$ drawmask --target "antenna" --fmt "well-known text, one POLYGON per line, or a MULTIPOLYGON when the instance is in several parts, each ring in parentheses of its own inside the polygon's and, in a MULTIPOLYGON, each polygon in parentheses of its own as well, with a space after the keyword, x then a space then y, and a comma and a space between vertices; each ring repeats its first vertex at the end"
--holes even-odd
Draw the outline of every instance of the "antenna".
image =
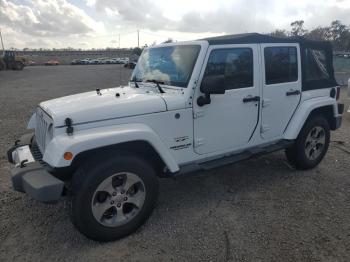
POLYGON ((0 36, 2 47, 4 53, 5 51, 3 41, 1 30, 1 27, 0 29, 0 36))
POLYGON ((119 83, 120 87, 124 86, 122 84, 122 69, 123 65, 122 67, 123 64, 118 64, 119 68, 119 83))

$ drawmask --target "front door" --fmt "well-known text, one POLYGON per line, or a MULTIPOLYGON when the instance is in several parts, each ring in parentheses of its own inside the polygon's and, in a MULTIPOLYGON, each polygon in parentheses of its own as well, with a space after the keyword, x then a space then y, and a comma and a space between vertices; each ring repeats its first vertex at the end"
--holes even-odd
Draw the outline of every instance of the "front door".
POLYGON ((262 138, 270 140, 272 139, 281 137, 300 101, 301 93, 301 86, 300 53, 298 44, 261 44, 261 51, 263 59, 263 92, 262 115, 262 123, 260 129, 262 138))
MULTIPOLYGON (((211 94, 211 101, 208 105, 200 106, 194 101, 194 142, 195 152, 199 154, 203 154, 220 151, 228 151, 238 149, 245 146, 250 140, 257 127, 260 103, 260 89, 261 81, 259 78, 259 66, 258 45, 253 44, 247 45, 238 45, 210 46, 207 55, 205 62, 205 69, 201 74, 201 79, 205 76, 215 76, 224 77, 225 94, 211 94)), ((198 89, 195 97, 203 95, 198 89)))

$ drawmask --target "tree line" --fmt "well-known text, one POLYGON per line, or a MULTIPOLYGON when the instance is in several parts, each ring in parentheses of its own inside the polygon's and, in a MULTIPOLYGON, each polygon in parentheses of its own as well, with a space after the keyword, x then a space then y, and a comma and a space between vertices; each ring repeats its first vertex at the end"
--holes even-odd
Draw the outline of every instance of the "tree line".
MULTIPOLYGON (((290 24, 292 30, 277 29, 270 33, 270 35, 278 37, 291 37, 301 36, 313 40, 324 40, 332 42, 334 52, 335 51, 350 51, 350 26, 345 25, 341 21, 337 20, 333 21, 329 26, 319 26, 311 30, 305 29, 303 20, 297 20, 290 24)), ((23 51, 84 51, 81 49, 77 49, 70 47, 65 48, 54 48, 50 49, 46 48, 24 48, 23 51)), ((86 50, 99 51, 104 50, 108 51, 113 50, 120 50, 117 48, 112 48, 108 47, 106 48, 100 48, 84 49, 86 50)), ((139 54, 141 50, 148 45, 141 48, 121 48, 124 50, 132 50, 134 53, 139 54)), ((170 43, 174 41, 173 39, 169 38, 163 43, 170 43)), ((11 48, 13 50, 17 50, 19 49, 11 48)), ((156 43, 154 43, 150 46, 152 46, 156 43)))
POLYGON ((269 34, 278 37, 284 37, 295 36, 293 37, 301 36, 313 40, 325 40, 331 42, 335 51, 350 51, 350 27, 346 25, 342 24, 342 22, 338 20, 333 21, 330 25, 325 27, 319 26, 309 31, 309 30, 305 29, 303 20, 298 20, 290 23, 291 29, 290 31, 286 30, 277 29, 269 34))

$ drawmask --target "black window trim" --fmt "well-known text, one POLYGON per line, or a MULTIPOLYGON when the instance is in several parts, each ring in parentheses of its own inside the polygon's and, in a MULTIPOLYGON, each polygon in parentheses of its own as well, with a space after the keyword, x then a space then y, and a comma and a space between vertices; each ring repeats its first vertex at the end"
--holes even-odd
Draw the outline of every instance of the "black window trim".
POLYGON ((264 46, 262 54, 264 58, 264 64, 263 62, 264 72, 263 76, 264 78, 264 85, 269 86, 278 85, 298 83, 300 81, 301 77, 301 73, 300 66, 301 66, 299 63, 301 59, 300 56, 300 51, 298 53, 298 46, 300 50, 300 46, 296 45, 292 45, 289 43, 285 44, 287 45, 270 45, 264 46), (296 50, 297 68, 297 78, 295 81, 283 82, 277 83, 267 84, 266 73, 266 68, 265 49, 267 48, 295 48, 296 50))
POLYGON ((215 47, 211 49, 207 59, 206 58, 206 62, 203 73, 202 80, 205 75, 205 73, 211 53, 214 51, 219 50, 223 50, 242 49, 250 49, 252 53, 253 63, 252 62, 253 68, 252 67, 253 71, 252 77, 253 75, 253 85, 251 86, 239 88, 236 88, 225 90, 226 92, 231 91, 240 90, 250 88, 256 88, 255 81, 255 73, 254 64, 255 66, 254 50, 251 46, 243 47, 245 46, 235 47, 223 47, 215 46, 215 47))

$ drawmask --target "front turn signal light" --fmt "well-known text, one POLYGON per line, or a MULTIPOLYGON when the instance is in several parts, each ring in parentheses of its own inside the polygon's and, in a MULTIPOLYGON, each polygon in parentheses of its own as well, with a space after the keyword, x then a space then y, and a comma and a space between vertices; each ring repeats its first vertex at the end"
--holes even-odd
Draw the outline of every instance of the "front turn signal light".
POLYGON ((65 152, 64 155, 64 159, 67 160, 72 160, 73 158, 73 154, 70 152, 65 152))

